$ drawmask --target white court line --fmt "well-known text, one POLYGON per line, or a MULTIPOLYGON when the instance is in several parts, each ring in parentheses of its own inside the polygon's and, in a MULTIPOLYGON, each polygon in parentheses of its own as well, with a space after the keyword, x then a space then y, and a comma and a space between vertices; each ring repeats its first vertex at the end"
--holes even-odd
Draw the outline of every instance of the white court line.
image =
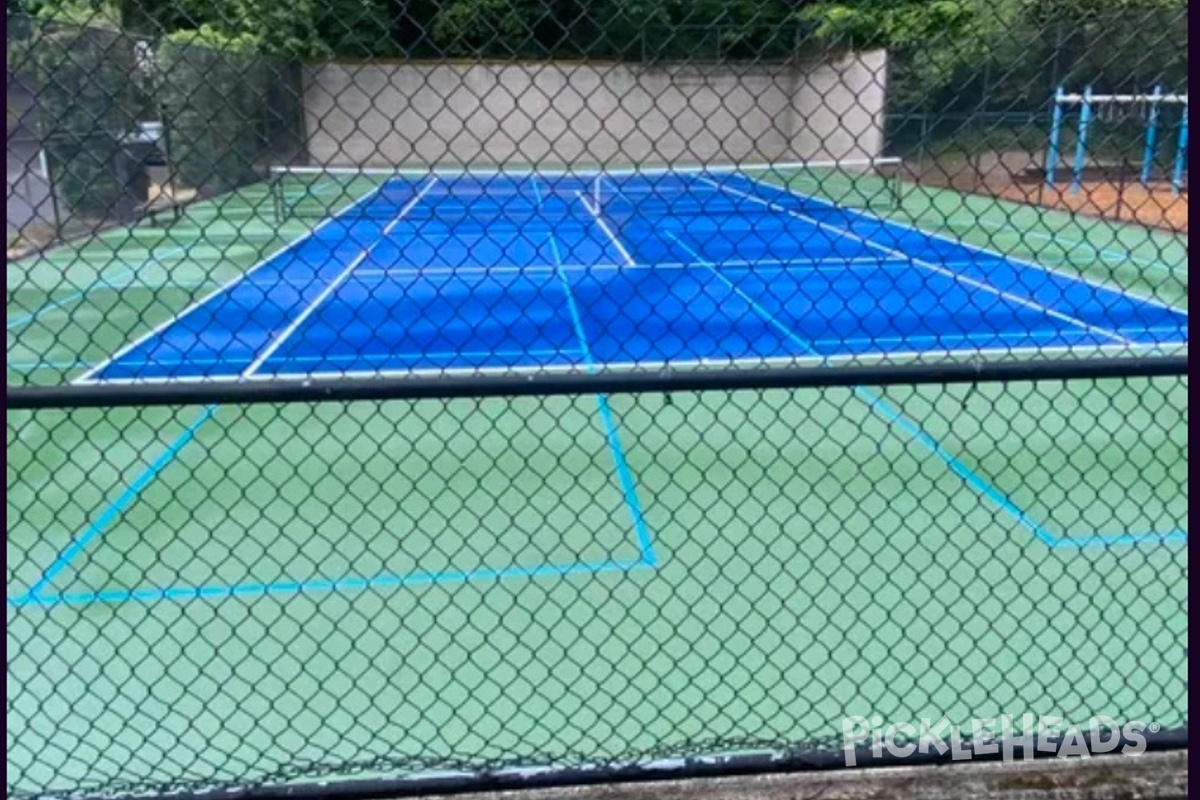
POLYGON ((712 166, 685 164, 666 164, 625 167, 594 166, 581 169, 565 167, 531 167, 527 165, 474 167, 466 165, 454 167, 430 168, 343 168, 274 166, 270 168, 272 174, 302 177, 306 175, 344 177, 369 176, 404 178, 455 177, 476 179, 481 176, 501 176, 515 178, 526 178, 531 176, 548 177, 642 176, 691 177, 698 173, 755 171, 762 172, 774 172, 823 169, 835 167, 850 168, 901 165, 903 159, 893 156, 871 158, 819 161, 769 162, 728 162, 712 166))
MULTIPOLYGON (((1129 353, 1133 351, 1186 350, 1186 341, 1152 344, 1039 347, 954 349, 909 351, 882 351, 824 356, 792 356, 749 358, 707 358, 671 360, 604 362, 597 364, 601 373, 613 371, 660 371, 685 368, 800 366, 806 364, 824 365, 836 363, 910 361, 926 363, 933 359, 1031 355, 1129 353)), ((258 381, 281 380, 335 380, 347 378, 428 377, 467 377, 492 375, 525 376, 564 373, 587 373, 586 365, 579 364, 564 364, 527 367, 483 367, 435 368, 408 370, 359 370, 324 372, 290 372, 258 373, 245 379, 258 381)), ((233 383, 242 380, 238 375, 218 376, 185 376, 146 378, 117 378, 105 382, 114 384, 233 383)), ((563 351, 563 355, 570 355, 570 351, 563 351)))
MULTIPOLYGON (((381 359, 393 357, 417 360, 462 357, 512 357, 523 356, 540 357, 580 355, 569 348, 533 349, 519 351, 454 351, 394 354, 390 353, 337 354, 304 356, 292 356, 277 360, 289 363, 347 361, 381 359)), ((931 341, 941 342, 947 339, 972 340, 976 335, 963 333, 950 335, 916 334, 905 336, 867 336, 812 340, 813 346, 831 346, 931 341)), ((1108 345, 1081 345, 1077 344, 1050 348, 1008 348, 996 352, 1009 353, 1041 353, 1094 349, 1101 352, 1109 350, 1124 351, 1128 348, 1108 345)), ((216 364, 228 363, 226 358, 202 358, 146 359, 142 365, 181 365, 187 363, 216 364)), ((1027 331, 1018 335, 997 332, 990 336, 995 339, 1013 339, 1064 336, 1063 330, 1027 331)), ((941 355, 956 355, 969 352, 988 352, 984 350, 972 351, 944 349, 940 350, 900 351, 900 355, 910 357, 930 354, 941 355)), ((1136 332, 1150 334, 1179 333, 1178 326, 1151 326, 1136 332)), ((1186 343, 1176 342, 1165 344, 1139 344, 1140 348, 1153 349, 1163 347, 1187 347, 1186 343)), ((771 357, 760 359, 733 359, 731 363, 767 363, 779 359, 771 357)), ((686 365, 694 363, 714 363, 714 359, 701 359, 700 362, 651 362, 664 365, 686 365)), ((19 364, 10 367, 27 371, 38 369, 40 365, 19 364)), ((863 358, 863 354, 845 354, 829 357, 846 359, 863 358)), ((615 362, 608 367, 632 367, 636 362, 615 362)), ((550 370, 551 366, 531 368, 514 366, 509 369, 550 370)), ((380 373, 357 371, 357 373, 375 375, 380 373)), ((868 353, 866 357, 878 356, 883 350, 874 354, 868 353)), ((897 354, 889 352, 886 356, 893 359, 897 354)), ((57 368, 47 364, 46 369, 57 368)), ((726 360, 715 360, 721 364, 726 360)))
MULTIPOLYGON (((555 268, 541 265, 518 266, 507 265, 494 267, 478 266, 450 267, 416 267, 412 266, 359 270, 355 277, 406 277, 439 276, 507 274, 553 274, 555 268)), ((572 265, 572 269, 584 269, 585 265, 572 265)))
MULTIPOLYGON (((1017 304, 1036 309, 1052 317, 1129 345, 1134 343, 1115 331, 1092 325, 1072 316, 1053 310, 1034 301, 1008 292, 981 281, 976 280, 939 266, 931 262, 907 255, 854 233, 847 229, 825 223, 777 204, 730 187, 725 187, 726 191, 737 194, 832 232, 837 236, 852 238, 872 248, 888 253, 894 257, 905 259, 957 281, 992 293, 1017 304)), ((989 254, 989 258, 1004 258, 996 254, 989 254)), ((700 178, 706 181, 710 179, 700 178)))
MULTIPOLYGON (((960 239, 925 230, 909 224, 882 217, 859 210, 853 210, 859 218, 876 220, 882 226, 892 225, 991 257, 996 258, 1059 276, 1071 281, 1082 283, 1100 290, 1119 295, 1129 299, 1153 305, 1187 317, 1187 311, 1165 302, 1114 286, 1093 280, 1081 274, 1073 274, 1021 258, 991 251, 960 239)), ((755 181, 755 185, 770 189, 795 198, 824 205, 829 208, 839 210, 836 206, 813 197, 803 197, 784 187, 755 181)))
POLYGON ((775 272, 832 271, 845 272, 856 267, 877 268, 883 269, 908 266, 908 260, 897 259, 837 257, 834 258, 804 259, 799 258, 785 259, 725 259, 709 263, 696 261, 678 262, 663 262, 652 264, 636 264, 638 269, 710 269, 714 267, 725 269, 746 270, 762 269, 775 272))
POLYGON ((637 263, 623 245, 600 215, 599 210, 593 208, 582 192, 577 192, 577 196, 591 215, 616 247, 630 267, 636 267, 637 263))
MULTIPOLYGON (((803 269, 822 271, 829 269, 841 270, 857 264, 878 268, 890 266, 907 266, 911 260, 906 256, 900 254, 887 259, 873 259, 839 258, 810 261, 761 259, 757 260, 725 260, 714 262, 713 267, 752 267, 778 265, 782 268, 803 269)), ((596 209, 595 210, 582 193, 576 193, 580 200, 627 262, 629 268, 712 268, 708 265, 695 262, 664 262, 654 265, 641 265, 636 262, 596 209)))
MULTIPOLYGON (((472 350, 387 353, 333 353, 326 355, 293 355, 275 360, 285 363, 320 363, 324 362, 385 360, 389 358, 411 361, 485 357, 510 358, 528 357, 542 358, 556 356, 578 354, 570 347, 551 350, 547 349, 477 351, 472 350)), ((216 357, 182 357, 176 358, 145 360, 140 365, 175 366, 190 364, 216 365, 234 363, 237 359, 228 359, 216 357)))
POLYGON ((117 351, 107 359, 93 367, 76 379, 73 383, 88 383, 93 381, 93 377, 109 365, 141 344, 160 333, 171 325, 187 316, 250 275, 270 263, 289 250, 311 240, 325 227, 340 219, 349 211, 373 198, 382 191, 381 187, 357 200, 338 214, 325 220, 301 237, 283 245, 244 272, 238 273, 216 287, 211 292, 152 328, 117 351))
POLYGON ((404 217, 422 198, 437 181, 437 177, 431 177, 424 186, 399 212, 384 228, 379 236, 360 252, 292 322, 264 348, 261 354, 248 365, 241 375, 242 379, 252 376, 258 369, 300 326, 350 275, 361 262, 366 259, 378 244, 386 239, 404 217))
POLYGON ((470 242, 477 240, 490 240, 499 241, 516 238, 531 241, 535 238, 548 234, 552 228, 562 229, 572 224, 584 227, 585 223, 564 218, 555 220, 541 218, 541 226, 519 221, 495 222, 476 217, 466 216, 457 221, 464 227, 471 225, 481 229, 475 232, 466 232, 458 230, 441 230, 441 226, 454 226, 454 222, 423 219, 413 219, 408 222, 422 239, 433 240, 455 239, 470 242), (436 222, 439 230, 428 230, 436 222), (546 230, 537 230, 542 226, 546 230))
MULTIPOLYGON (((855 267, 886 268, 909 267, 909 261, 897 259, 862 258, 808 261, 804 260, 766 259, 751 260, 733 259, 714 262, 715 267, 742 270, 761 268, 767 271, 835 271, 842 272, 855 267)), ((357 270, 356 277, 369 276, 373 277, 386 276, 413 277, 418 276, 512 274, 553 274, 557 268, 539 265, 519 266, 506 265, 491 267, 475 266, 453 267, 403 267, 357 270)), ((696 269, 706 266, 697 262, 680 262, 637 263, 626 265, 610 263, 580 264, 565 264, 562 269, 568 271, 639 271, 696 269)), ((964 266, 972 262, 963 262, 964 266)))
POLYGON ((501 358, 517 358, 526 357, 543 358, 559 356, 577 356, 582 354, 575 348, 566 347, 557 349, 497 350, 490 351, 470 350, 450 351, 363 353, 351 353, 302 356, 290 356, 279 360, 288 364, 292 363, 338 361, 366 361, 391 359, 418 361, 437 361, 446 359, 490 357, 501 358))
MULTIPOLYGON (((907 260, 870 258, 845 258, 813 261, 778 259, 731 259, 713 263, 712 267, 734 271, 760 271, 771 274, 786 272, 846 272, 856 267, 879 269, 909 268, 907 260)), ((540 265, 504 266, 421 267, 410 266, 386 268, 357 269, 351 278, 404 278, 507 275, 553 276, 559 268, 540 265)), ((640 263, 633 266, 612 263, 564 264, 561 269, 568 272, 614 272, 697 269, 707 266, 694 261, 679 262, 640 263)), ((298 289, 310 288, 316 283, 324 283, 323 279, 315 275, 306 279, 284 277, 261 279, 243 276, 247 284, 268 290, 273 287, 286 286, 298 289)), ((148 288, 189 290, 212 282, 207 280, 185 284, 154 284, 143 280, 120 285, 102 285, 95 288, 99 291, 144 287, 148 288)), ((972 262, 946 262, 946 266, 971 266, 972 262)))
MULTIPOLYGON (((1167 265, 1130 253, 1124 253, 1097 247, 1087 242, 1068 235, 1061 235, 1056 231, 1049 234, 1036 231, 1023 231, 1020 236, 1040 239, 1060 247, 1068 257, 1075 250, 1083 248, 1104 260, 1118 264, 1130 263, 1172 273, 1188 274, 1186 266, 1167 265)), ((1009 226, 979 218, 954 217, 945 221, 948 226, 982 226, 998 231, 1004 230, 1009 226)))

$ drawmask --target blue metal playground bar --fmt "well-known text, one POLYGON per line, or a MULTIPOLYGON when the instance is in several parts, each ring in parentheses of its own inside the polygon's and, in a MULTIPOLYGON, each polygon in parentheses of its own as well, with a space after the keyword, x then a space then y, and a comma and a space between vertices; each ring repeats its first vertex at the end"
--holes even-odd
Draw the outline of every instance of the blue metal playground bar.
POLYGON ((1082 172, 1086 164, 1087 144, 1087 139, 1090 127, 1092 112, 1092 96, 1090 87, 1086 87, 1084 91, 1078 127, 1075 156, 1073 166, 1071 189, 1071 194, 1077 194, 1081 187, 1082 172))
POLYGON ((1182 190, 1183 175, 1186 164, 1186 156, 1188 144, 1188 108, 1185 101, 1180 125, 1176 156, 1172 179, 1173 191, 1177 194, 1182 190))
POLYGON ((1151 95, 1141 170, 1141 181, 1144 185, 1149 183, 1157 144, 1157 128, 1159 120, 1161 106, 1158 102, 1162 94, 1160 85, 1155 85, 1152 96, 1151 95))
POLYGON ((1181 191, 1186 163, 1186 155, 1188 136, 1188 94, 1164 94, 1160 85, 1156 85, 1151 94, 1093 94, 1090 85, 1080 94, 1067 94, 1062 86, 1057 87, 1053 100, 1052 120, 1045 169, 1045 179, 1048 186, 1054 186, 1058 163, 1061 156, 1061 136, 1067 110, 1077 104, 1080 108, 1070 190, 1073 195, 1081 189, 1082 175, 1087 159, 1088 143, 1095 105, 1147 103, 1148 111, 1140 178, 1144 185, 1150 181, 1161 121, 1161 108, 1163 104, 1182 105, 1172 177, 1172 188, 1175 195, 1181 191))

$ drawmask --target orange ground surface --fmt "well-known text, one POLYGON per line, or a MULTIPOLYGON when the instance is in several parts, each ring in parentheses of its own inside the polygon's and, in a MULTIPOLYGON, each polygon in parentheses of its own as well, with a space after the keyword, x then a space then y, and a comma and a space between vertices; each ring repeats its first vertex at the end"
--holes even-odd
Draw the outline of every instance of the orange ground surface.
POLYGON ((1102 181, 1084 182, 1077 193, 1071 193, 1069 184, 1063 183, 1051 187, 1034 183, 1010 183, 1006 186, 989 186, 988 191, 1004 198, 1049 207, 1075 211, 1082 214, 1115 220, 1133 221, 1146 225, 1181 232, 1188 231, 1188 199, 1186 190, 1177 195, 1173 194, 1171 184, 1161 183, 1145 186, 1136 182, 1124 184, 1102 181))

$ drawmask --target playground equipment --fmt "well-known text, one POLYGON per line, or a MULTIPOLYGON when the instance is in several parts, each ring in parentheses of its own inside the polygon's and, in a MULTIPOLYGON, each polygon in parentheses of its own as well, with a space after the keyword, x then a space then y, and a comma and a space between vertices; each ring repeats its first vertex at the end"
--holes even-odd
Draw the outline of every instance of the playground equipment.
POLYGON ((1070 190, 1072 194, 1078 194, 1086 161, 1088 138, 1093 121, 1095 109, 1123 105, 1141 107, 1146 124, 1140 178, 1143 184, 1149 183, 1161 125, 1161 110, 1164 105, 1177 105, 1181 107, 1171 181, 1173 193, 1179 194, 1182 188, 1188 141, 1188 94, 1164 94, 1160 86, 1156 86, 1151 94, 1093 94, 1089 86, 1080 94, 1068 94, 1060 85, 1055 93, 1048 152, 1046 162, 1046 183, 1053 187, 1060 156, 1060 139, 1065 117, 1070 108, 1080 107, 1070 190))

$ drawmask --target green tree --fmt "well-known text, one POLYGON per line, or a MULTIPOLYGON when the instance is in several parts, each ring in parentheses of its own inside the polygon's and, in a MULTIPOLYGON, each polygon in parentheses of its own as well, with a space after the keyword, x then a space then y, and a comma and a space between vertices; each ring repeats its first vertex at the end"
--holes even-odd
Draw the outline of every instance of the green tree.
POLYGON ((171 161, 177 181, 208 194, 223 192, 256 180, 256 162, 260 152, 259 129, 260 102, 262 90, 261 79, 253 70, 256 39, 249 35, 230 37, 205 25, 200 30, 176 32, 168 36, 158 52, 159 78, 158 95, 163 102, 171 135, 171 161))
POLYGON ((135 80, 134 41, 120 32, 118 15, 113 7, 76 2, 38 8, 32 37, 19 56, 22 71, 31 67, 38 87, 39 120, 45 135, 45 148, 56 189, 75 214, 101 217, 129 215, 138 201, 136 184, 138 167, 121 142, 135 127, 136 118, 144 103, 135 80))
POLYGON ((534 32, 542 16, 549 12, 543 0, 447 0, 432 20, 431 31, 433 39, 449 54, 505 57, 523 55, 537 55, 538 45, 534 32))
POLYGON ((387 6, 380 0, 324 0, 318 2, 314 20, 314 31, 323 52, 349 58, 387 57, 396 55, 400 52, 397 43, 393 38, 387 6))

